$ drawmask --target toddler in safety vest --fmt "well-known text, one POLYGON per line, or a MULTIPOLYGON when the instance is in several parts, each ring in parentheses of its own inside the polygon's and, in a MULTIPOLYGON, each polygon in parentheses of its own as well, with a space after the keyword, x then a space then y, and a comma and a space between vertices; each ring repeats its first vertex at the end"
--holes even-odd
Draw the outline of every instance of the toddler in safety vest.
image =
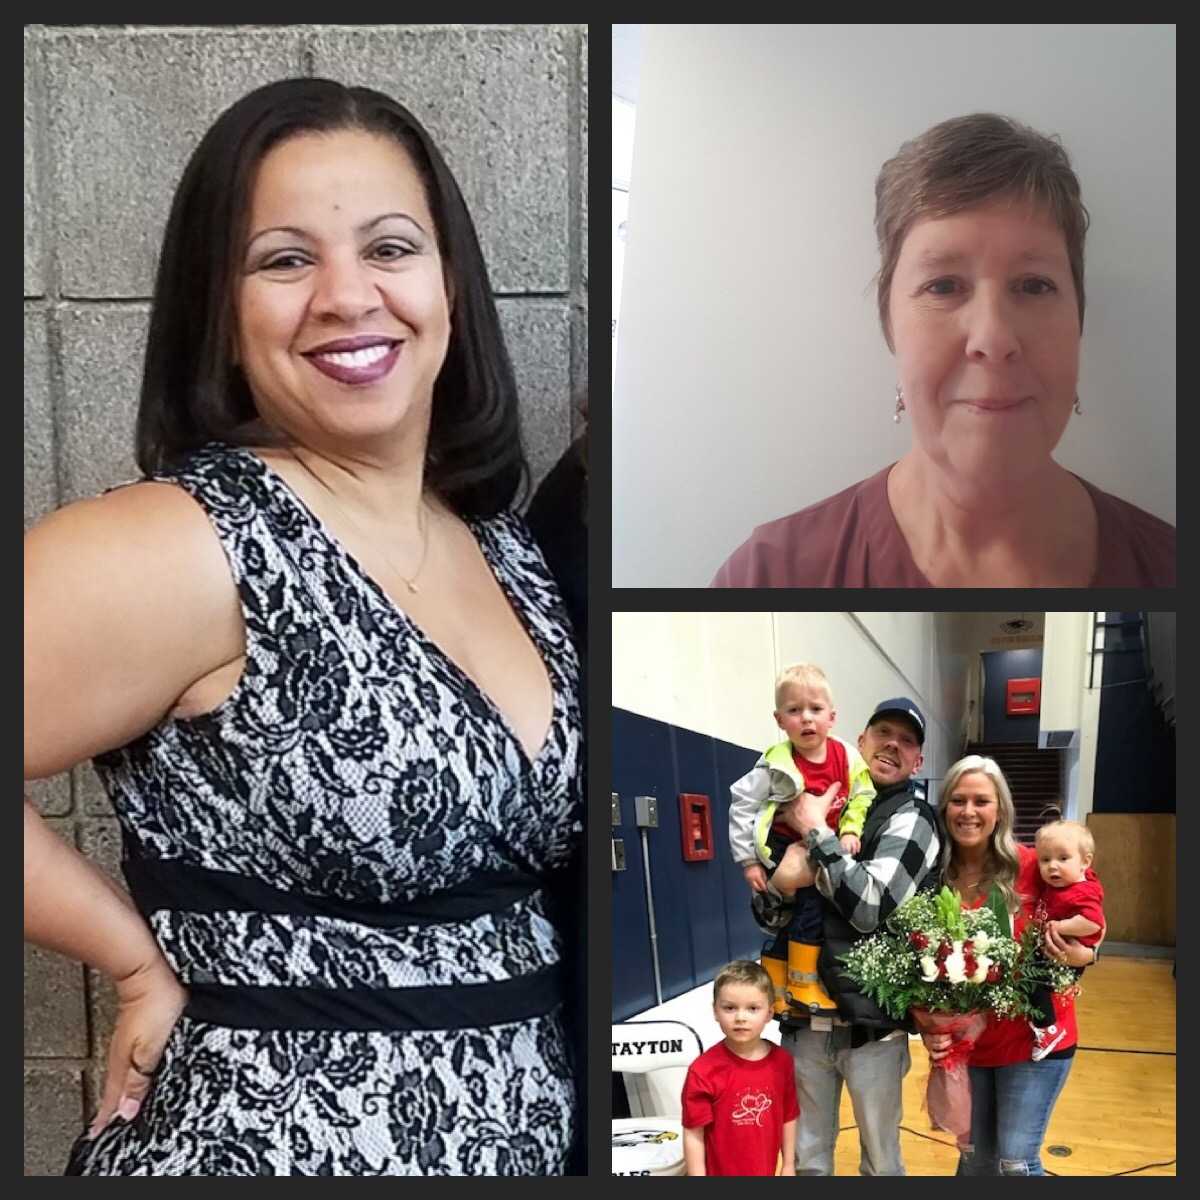
POLYGON ((779 818, 777 810, 804 792, 822 794, 838 786, 826 819, 848 853, 857 855, 866 817, 876 794, 867 766, 856 747, 830 734, 836 715, 829 681, 821 669, 808 663, 785 668, 776 682, 774 718, 787 739, 767 748, 753 769, 731 786, 729 837, 731 854, 742 869, 752 893, 751 901, 758 924, 776 935, 764 948, 762 962, 776 987, 775 1012, 784 1012, 790 1003, 811 1015, 832 1016, 837 1008, 818 978, 817 961, 823 934, 823 905, 801 836, 779 818))
POLYGON ((773 984, 760 964, 738 960, 722 968, 714 982, 714 1015, 725 1037, 690 1064, 682 1093, 685 1161, 688 1176, 774 1176, 781 1159, 781 1175, 794 1175, 794 1133, 799 1110, 794 1063, 790 1053, 760 1036, 773 1013, 773 984))
MULTIPOLYGON (((1105 922, 1102 906, 1104 893, 1098 877, 1091 867, 1094 855, 1094 837, 1086 826, 1075 821, 1057 820, 1040 827, 1034 837, 1041 880, 1037 913, 1061 935, 1074 938, 1082 944, 1094 948, 1103 934, 1105 922)), ((1030 998, 1040 1011, 1030 1022, 1034 1038, 1032 1061, 1039 1061, 1052 1052, 1067 1032, 1057 1025, 1051 990, 1047 987, 1038 987, 1030 998)))

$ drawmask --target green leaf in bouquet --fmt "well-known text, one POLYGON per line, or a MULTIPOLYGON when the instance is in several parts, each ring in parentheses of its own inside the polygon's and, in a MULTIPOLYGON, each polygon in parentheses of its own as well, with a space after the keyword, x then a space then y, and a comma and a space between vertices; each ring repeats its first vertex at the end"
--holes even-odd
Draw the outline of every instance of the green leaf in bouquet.
POLYGON ((1075 985, 1078 978, 1076 972, 1069 966, 1051 959, 1045 954, 1042 945, 1043 928, 1036 921, 1029 921, 1024 927, 1020 940, 1020 955, 1017 966, 1018 986, 1022 1000, 1030 1013, 1035 1011, 1032 1001, 1032 993, 1038 985, 1047 987, 1053 992, 1063 992, 1075 985))
POLYGON ((961 902, 959 896, 948 887, 943 886, 937 896, 937 907, 939 923, 951 938, 955 940, 962 940, 966 935, 965 925, 963 920, 961 902))
POLYGON ((1005 936, 1012 936, 1012 927, 1010 915, 1002 894, 997 886, 993 884, 990 890, 984 907, 990 909, 996 917, 998 928, 1005 936))

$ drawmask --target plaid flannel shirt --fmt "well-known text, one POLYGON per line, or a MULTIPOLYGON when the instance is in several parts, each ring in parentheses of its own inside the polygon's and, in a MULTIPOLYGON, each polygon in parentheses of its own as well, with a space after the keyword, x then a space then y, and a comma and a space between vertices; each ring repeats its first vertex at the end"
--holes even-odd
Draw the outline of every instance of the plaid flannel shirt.
MULTIPOLYGON (((899 905, 911 897, 936 869, 940 846, 936 823, 931 822, 924 805, 918 805, 915 797, 890 817, 880 836, 874 857, 868 861, 857 861, 843 850, 835 834, 825 826, 809 831, 804 842, 816 873, 817 887, 860 933, 874 932, 899 905)), ((899 788, 891 787, 880 790, 875 803, 878 807, 895 795, 899 788)), ((916 787, 910 780, 903 785, 913 791, 916 787)))

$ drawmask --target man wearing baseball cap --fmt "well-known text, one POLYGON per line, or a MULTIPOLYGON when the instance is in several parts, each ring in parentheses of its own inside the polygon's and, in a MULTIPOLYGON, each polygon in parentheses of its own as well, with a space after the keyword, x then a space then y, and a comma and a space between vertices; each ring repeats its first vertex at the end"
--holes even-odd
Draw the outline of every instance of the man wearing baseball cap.
POLYGON ((793 1055, 801 1112, 796 1127, 795 1174, 832 1176, 842 1082, 852 1096, 861 1144, 861 1175, 905 1175, 899 1144, 903 1079, 909 1068, 908 1027, 891 1019, 847 977, 838 958, 856 941, 876 931, 897 906, 936 881, 939 843, 935 813, 912 778, 921 766, 926 724, 920 709, 908 696, 879 702, 857 742, 878 792, 864 826, 858 858, 846 853, 824 820, 834 789, 821 796, 804 793, 778 814, 802 835, 826 905, 823 943, 818 968, 823 985, 838 1005, 838 1017, 805 1019, 790 1012, 780 1018, 783 1045, 793 1055))

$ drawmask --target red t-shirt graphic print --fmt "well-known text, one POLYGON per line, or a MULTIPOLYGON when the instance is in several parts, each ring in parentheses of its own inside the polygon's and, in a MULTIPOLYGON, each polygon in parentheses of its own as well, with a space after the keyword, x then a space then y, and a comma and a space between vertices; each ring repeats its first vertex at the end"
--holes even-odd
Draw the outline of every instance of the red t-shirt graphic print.
POLYGON ((704 1127, 706 1172, 712 1176, 774 1176, 782 1143, 783 1125, 799 1116, 792 1056, 775 1044, 763 1059, 750 1061, 737 1056, 722 1041, 697 1058, 689 1068, 682 1099, 682 1124, 687 1128, 704 1127))

